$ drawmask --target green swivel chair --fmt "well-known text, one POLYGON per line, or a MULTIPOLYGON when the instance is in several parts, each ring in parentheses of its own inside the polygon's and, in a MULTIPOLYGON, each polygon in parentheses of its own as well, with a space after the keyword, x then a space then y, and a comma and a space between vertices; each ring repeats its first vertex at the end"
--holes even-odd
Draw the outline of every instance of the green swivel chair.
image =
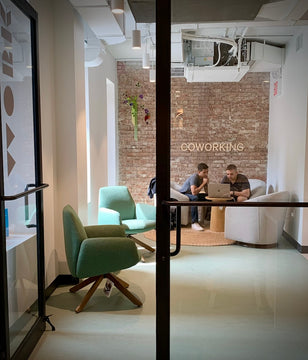
POLYGON ((81 312, 101 282, 104 278, 108 279, 131 301, 138 306, 142 306, 142 303, 127 289, 129 285, 118 277, 112 273, 134 266, 140 259, 135 243, 126 237, 125 232, 122 226, 102 226, 98 225, 90 226, 83 226, 77 214, 70 205, 66 205, 63 210, 63 219, 65 248, 67 261, 71 274, 77 278, 87 278, 71 288, 69 292, 75 292, 93 282, 93 284, 83 299, 80 305, 75 309, 76 313, 81 312))
POLYGON ((150 251, 154 253, 155 249, 141 241, 133 237, 134 234, 146 232, 155 228, 156 226, 156 208, 155 206, 143 203, 135 203, 127 187, 125 186, 107 186, 99 189, 98 220, 98 224, 105 224, 124 225, 126 235, 130 237, 138 244, 150 251))

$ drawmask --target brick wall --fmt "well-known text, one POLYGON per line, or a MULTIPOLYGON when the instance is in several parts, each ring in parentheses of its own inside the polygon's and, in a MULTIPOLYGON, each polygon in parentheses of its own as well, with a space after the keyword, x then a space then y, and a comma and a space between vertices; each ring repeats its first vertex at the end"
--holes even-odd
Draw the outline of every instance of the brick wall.
MULTIPOLYGON (((171 180, 182 184, 188 175, 196 172, 196 167, 199 162, 208 163, 210 182, 216 182, 220 181, 228 164, 233 163, 237 165, 239 171, 245 174, 250 178, 258 178, 266 181, 268 121, 269 113, 269 82, 263 82, 269 80, 269 73, 248 73, 239 83, 187 83, 185 78, 172 78, 171 85, 171 180)), ((149 83, 149 71, 142 68, 140 63, 124 62, 118 62, 118 87, 119 105, 118 122, 119 144, 119 184, 128 186, 135 200, 144 202, 152 203, 147 194, 147 189, 151 178, 155 176, 155 83, 149 83), (124 93, 130 96, 142 94, 144 98, 137 102, 150 110, 150 118, 147 125, 144 119, 145 111, 139 108, 138 119, 138 141, 134 141, 134 132, 131 120, 130 105, 123 103, 125 99, 124 93), (140 87, 136 86, 139 82, 140 87)))

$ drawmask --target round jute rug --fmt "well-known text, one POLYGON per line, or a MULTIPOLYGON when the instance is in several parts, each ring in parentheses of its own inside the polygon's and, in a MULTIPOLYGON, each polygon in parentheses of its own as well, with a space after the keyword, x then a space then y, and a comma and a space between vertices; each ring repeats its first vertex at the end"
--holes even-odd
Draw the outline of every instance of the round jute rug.
MULTIPOLYGON (((193 230, 189 227, 181 227, 181 245, 198 246, 212 246, 231 245, 235 243, 235 241, 228 239, 224 238, 224 232, 214 232, 207 229, 203 231, 199 231, 193 230)), ((156 241, 156 230, 152 230, 142 234, 147 238, 151 240, 156 241)), ((170 230, 170 238, 171 244, 176 244, 176 230, 170 230)))

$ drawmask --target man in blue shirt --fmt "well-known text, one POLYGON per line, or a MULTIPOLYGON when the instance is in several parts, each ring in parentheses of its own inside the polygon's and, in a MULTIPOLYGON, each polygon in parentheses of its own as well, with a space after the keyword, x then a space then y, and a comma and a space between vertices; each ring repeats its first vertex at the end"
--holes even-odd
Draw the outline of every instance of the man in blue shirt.
MULTIPOLYGON (((197 167, 197 173, 193 174, 185 181, 180 191, 182 193, 188 196, 191 201, 204 201, 206 196, 208 192, 207 189, 209 180, 208 177, 208 168, 207 164, 203 163, 199 163, 197 167)), ((198 210, 197 206, 191 206, 192 229, 199 231, 203 231, 203 229, 198 222, 198 210)))

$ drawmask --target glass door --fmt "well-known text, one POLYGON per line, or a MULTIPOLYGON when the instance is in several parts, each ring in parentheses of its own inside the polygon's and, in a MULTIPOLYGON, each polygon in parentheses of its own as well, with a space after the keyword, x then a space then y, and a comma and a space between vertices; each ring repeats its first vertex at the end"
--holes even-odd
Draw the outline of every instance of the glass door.
POLYGON ((41 333, 44 328, 44 276, 42 214, 42 198, 41 189, 48 185, 41 184, 41 169, 39 127, 39 117, 36 50, 36 14, 30 6, 24 1, 18 1, 0 0, 1 46, 1 78, 1 150, 2 154, 0 184, 1 208, 1 293, 1 358, 18 358, 27 354, 26 347, 37 337, 36 332, 41 333))

